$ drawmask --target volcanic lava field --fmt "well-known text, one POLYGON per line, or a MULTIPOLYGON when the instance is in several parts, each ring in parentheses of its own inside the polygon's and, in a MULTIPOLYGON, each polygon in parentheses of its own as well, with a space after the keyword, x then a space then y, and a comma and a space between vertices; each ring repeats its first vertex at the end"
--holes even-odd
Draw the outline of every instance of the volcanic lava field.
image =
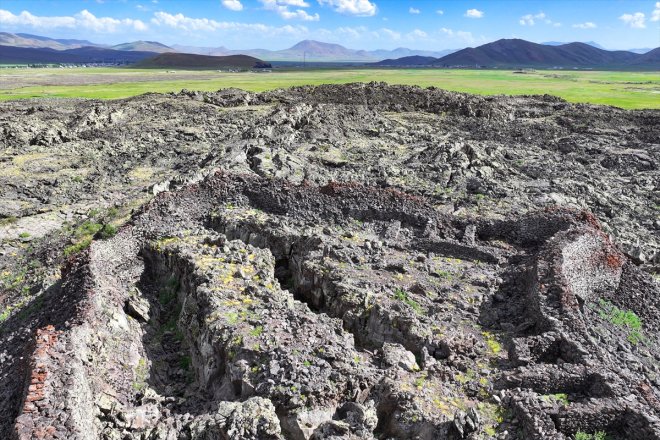
POLYGON ((2 438, 119 440, 312 439, 660 439, 660 111, 573 104, 552 96, 484 97, 429 88, 357 83, 299 87, 256 93, 235 89, 143 95, 122 100, 38 99, 0 102, 0 433, 2 438))

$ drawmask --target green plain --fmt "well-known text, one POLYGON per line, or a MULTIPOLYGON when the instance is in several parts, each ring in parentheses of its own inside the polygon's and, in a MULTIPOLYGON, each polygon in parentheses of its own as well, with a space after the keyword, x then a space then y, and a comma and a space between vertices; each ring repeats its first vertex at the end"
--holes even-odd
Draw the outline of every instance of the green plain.
POLYGON ((177 92, 183 89, 210 91, 231 87, 252 91, 261 91, 292 86, 358 82, 382 81, 393 84, 417 85, 424 87, 433 86, 444 89, 486 95, 504 94, 509 95, 547 94, 559 96, 570 102, 612 105, 628 109, 660 108, 660 72, 564 71, 538 71, 522 74, 507 70, 407 69, 337 69, 277 70, 270 73, 226 73, 214 71, 176 71, 177 79, 168 80, 166 70, 111 68, 82 69, 0 69, 0 100, 42 97, 85 98, 111 99, 128 97, 150 92, 164 93, 177 92), (75 85, 63 85, 58 83, 63 75, 81 75, 81 81, 75 85), (39 75, 39 85, 30 85, 31 75, 39 75), (121 81, 113 81, 113 75, 122 75, 121 81))

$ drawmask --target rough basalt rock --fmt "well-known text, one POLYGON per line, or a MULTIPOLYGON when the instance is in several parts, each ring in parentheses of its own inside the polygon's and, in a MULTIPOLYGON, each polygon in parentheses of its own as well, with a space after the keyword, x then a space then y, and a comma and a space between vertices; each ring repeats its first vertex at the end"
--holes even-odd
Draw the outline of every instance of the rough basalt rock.
POLYGON ((358 84, 299 88, 254 94, 237 90, 142 96, 120 101, 5 102, 0 122, 6 167, 0 171, 3 216, 18 216, 0 227, 0 235, 46 224, 44 234, 2 241, 1 269, 12 273, 0 300, 10 307, 0 323, 0 433, 8 438, 135 439, 572 439, 577 432, 606 432, 611 439, 660 439, 660 287, 652 275, 659 238, 653 218, 658 164, 658 113, 569 104, 553 97, 477 97, 431 89, 358 84), (98 231, 88 248, 60 255, 76 234, 66 236, 64 223, 93 218, 87 209, 99 203, 131 209, 115 237, 98 231), (19 254, 39 256, 42 267, 20 259, 19 254))
MULTIPOLYGON (((222 172, 175 192, 162 193, 142 209, 116 237, 95 243, 76 260, 64 276, 60 295, 71 300, 65 307, 84 306, 75 322, 59 330, 49 327, 39 332, 32 362, 34 370, 13 431, 20 440, 33 436, 83 438, 187 438, 424 438, 511 437, 510 431, 519 429, 526 438, 566 438, 578 431, 604 430, 622 438, 659 438, 658 415, 654 344, 658 337, 653 319, 643 329, 643 342, 632 344, 593 309, 608 292, 626 289, 623 268, 627 261, 589 214, 567 210, 547 210, 508 221, 477 221, 472 245, 461 245, 467 221, 440 213, 424 199, 356 184, 319 187, 222 172), (88 285, 84 299, 75 296, 68 286, 88 285), (135 316, 137 296, 148 310, 135 316), (561 406, 554 400, 556 395, 566 396, 561 406), (399 232, 390 238, 393 223, 399 232)), ((660 293, 650 277, 640 279, 646 289, 660 293)), ((628 303, 633 309, 657 306, 657 295, 653 304, 628 303)))

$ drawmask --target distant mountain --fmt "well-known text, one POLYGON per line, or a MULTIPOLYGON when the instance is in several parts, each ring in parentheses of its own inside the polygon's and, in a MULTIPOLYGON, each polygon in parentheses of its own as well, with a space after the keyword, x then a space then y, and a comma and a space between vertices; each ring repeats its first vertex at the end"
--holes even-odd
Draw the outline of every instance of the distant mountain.
POLYGON ((571 43, 558 46, 552 46, 534 43, 518 39, 503 39, 475 48, 467 48, 446 56, 432 63, 436 66, 453 67, 473 67, 477 66, 510 68, 527 67, 550 68, 554 67, 569 68, 620 68, 631 67, 640 55, 625 51, 606 51, 584 43, 571 43))
POLYGON ((26 38, 43 41, 54 41, 67 46, 76 46, 80 47, 87 46, 104 46, 102 45, 93 43, 87 40, 69 39, 54 39, 47 37, 30 34, 23 33, 19 33, 15 35, 17 35, 26 38))
MULTIPOLYGON (((545 42, 541 43, 540 44, 552 46, 559 46, 567 44, 570 44, 566 42, 562 42, 550 41, 549 42, 545 42)), ((606 50, 608 50, 607 49, 597 43, 592 41, 588 41, 583 43, 591 46, 599 49, 606 50)))
POLYGON ((639 54, 644 54, 649 52, 653 50, 652 48, 632 48, 634 49, 629 49, 628 51, 639 54))
POLYGON ((269 61, 301 61, 305 60, 311 62, 370 62, 412 56, 423 56, 440 57, 456 51, 454 50, 434 51, 416 50, 405 48, 399 48, 392 50, 385 50, 381 49, 371 51, 350 49, 338 44, 326 43, 313 40, 304 40, 287 49, 281 50, 254 49, 238 50, 232 50, 223 46, 217 47, 201 47, 174 45, 173 48, 180 52, 193 53, 207 55, 222 55, 245 54, 269 61))
POLYGON ((85 47, 95 47, 125 51, 151 52, 158 53, 175 52, 214 56, 246 55, 269 61, 292 61, 301 62, 305 60, 311 62, 356 62, 361 63, 415 56, 434 57, 438 58, 457 51, 453 50, 430 51, 426 50, 418 50, 401 47, 391 50, 380 49, 372 51, 349 49, 339 44, 328 43, 312 40, 304 40, 287 49, 279 50, 256 49, 238 50, 229 49, 223 46, 215 47, 202 47, 182 45, 168 46, 159 42, 151 41, 138 41, 119 44, 114 46, 98 44, 86 40, 64 39, 56 39, 48 37, 22 33, 14 34, 0 31, 0 45, 29 48, 46 48, 58 50, 64 50, 85 47))
POLYGON ((256 49, 240 51, 233 50, 229 52, 233 54, 239 53, 251 55, 269 61, 283 61, 338 62, 363 62, 372 61, 375 59, 365 51, 349 49, 338 44, 326 43, 313 40, 304 40, 287 49, 275 51, 260 49, 256 49))
POLYGON ((360 58, 365 56, 364 51, 357 51, 345 48, 345 47, 338 44, 325 43, 312 40, 305 40, 296 44, 287 50, 288 52, 308 55, 311 58, 326 58, 341 59, 360 58))
POLYGON ((305 40, 300 42, 288 49, 277 51, 257 50, 243 51, 242 53, 253 55, 269 61, 302 61, 303 59, 314 62, 330 61, 341 62, 364 62, 377 61, 405 56, 443 56, 453 51, 442 51, 438 52, 428 51, 420 51, 404 48, 399 48, 392 50, 375 50, 371 51, 350 49, 338 44, 326 43, 313 40, 305 40))
POLYGON ((97 47, 81 47, 81 48, 65 50, 63 53, 68 53, 78 55, 90 61, 86 62, 107 62, 111 63, 115 62, 126 63, 133 63, 154 56, 155 52, 143 51, 123 51, 97 47))
POLYGON ((630 64, 637 66, 646 67, 655 67, 660 69, 660 47, 652 50, 644 54, 639 55, 639 57, 630 64))
POLYGON ((171 46, 175 51, 182 53, 187 53, 203 55, 213 56, 217 56, 228 55, 233 51, 223 46, 217 47, 202 47, 194 46, 180 45, 176 44, 171 46))
POLYGON ((111 49, 117 50, 128 51, 134 51, 153 52, 160 53, 173 52, 177 52, 173 48, 158 42, 152 41, 143 41, 138 41, 120 44, 111 47, 111 49))
POLYGON ((87 40, 67 39, 58 39, 42 36, 23 33, 14 34, 5 32, 0 32, 0 45, 9 46, 31 48, 46 48, 58 50, 74 49, 84 47, 93 47, 125 51, 152 52, 157 53, 172 52, 176 50, 159 42, 151 41, 141 41, 129 42, 111 46, 93 43, 87 40))
MULTIPOLYGON (((592 41, 585 43, 564 43, 553 41, 538 44, 519 39, 503 39, 474 48, 438 51, 416 50, 401 47, 393 50, 360 50, 350 49, 338 44, 309 40, 304 40, 285 50, 252 49, 246 50, 232 50, 225 47, 169 46, 153 41, 138 41, 109 46, 99 45, 86 40, 58 39, 29 34, 0 32, 0 56, 5 63, 79 63, 102 62, 134 63, 161 53, 177 52, 214 57, 225 57, 242 55, 259 60, 278 62, 291 61, 300 63, 304 60, 311 63, 332 62, 337 63, 344 62, 364 64, 371 63, 377 66, 483 67, 492 68, 565 68, 646 69, 660 69, 657 49, 637 49, 630 51, 609 51, 592 41)), ((207 67, 215 68, 214 60, 207 67)), ((172 59, 182 61, 184 66, 189 60, 172 59)))
POLYGON ((151 58, 145 59, 135 65, 135 67, 144 68, 158 68, 201 69, 236 68, 246 69, 271 67, 271 65, 259 59, 244 55, 220 56, 211 56, 192 54, 186 54, 169 52, 157 55, 151 58))
POLYGON ((46 48, 32 48, 8 46, 0 45, 0 58, 3 63, 10 64, 46 63, 79 63, 83 62, 80 57, 74 54, 64 54, 57 50, 46 48))
MULTIPOLYGON (((648 52, 652 50, 652 48, 635 48, 631 49, 627 49, 627 51, 639 54, 643 54, 648 52)), ((568 44, 567 42, 562 42, 550 41, 547 42, 540 43, 544 45, 557 46, 568 44)), ((597 48, 604 50, 609 50, 597 43, 592 41, 584 42, 584 43, 597 48)))
POLYGON ((15 34, 4 32, 0 32, 0 45, 9 46, 31 48, 48 48, 58 50, 63 50, 77 48, 85 46, 92 46, 103 47, 86 40, 60 39, 53 39, 46 37, 22 33, 15 34))
POLYGON ((457 51, 459 49, 450 49, 438 51, 417 50, 402 47, 391 50, 378 50, 368 51, 368 53, 375 58, 384 60, 387 59, 395 59, 405 57, 418 56, 439 58, 457 51))
POLYGON ((0 45, 0 58, 4 63, 13 64, 39 63, 46 64, 73 63, 77 64, 84 63, 132 63, 157 55, 153 52, 121 51, 97 47, 83 47, 74 49, 58 50, 47 48, 31 48, 7 46, 0 45))
POLYGON ((416 56, 408 56, 404 57, 395 59, 388 59, 377 62, 372 65, 381 66, 392 66, 396 67, 415 66, 427 66, 432 64, 439 59, 434 57, 416 56))

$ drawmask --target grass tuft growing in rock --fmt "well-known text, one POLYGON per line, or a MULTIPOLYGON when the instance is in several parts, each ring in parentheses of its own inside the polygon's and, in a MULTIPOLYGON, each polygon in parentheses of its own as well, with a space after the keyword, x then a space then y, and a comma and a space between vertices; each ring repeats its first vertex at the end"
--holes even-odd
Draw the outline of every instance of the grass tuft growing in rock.
POLYGON ((115 236, 118 230, 116 226, 109 224, 105 224, 101 230, 98 233, 99 238, 103 239, 107 239, 111 238, 115 236))
POLYGON ((546 401, 554 401, 563 405, 567 405, 569 404, 568 395, 564 393, 558 393, 556 394, 545 395, 541 398, 546 401))
POLYGON ((607 434, 603 431, 599 431, 595 432, 592 434, 581 431, 577 431, 574 437, 574 440, 607 440, 607 434))
POLYGON ((63 252, 66 257, 76 254, 89 247, 92 241, 92 237, 85 237, 85 238, 65 248, 63 252))
POLYGON ((9 225, 17 222, 18 221, 17 217, 13 216, 8 216, 10 217, 1 218, 0 221, 0 227, 9 225))
POLYGON ((486 341, 486 343, 490 351, 493 355, 497 355, 501 352, 502 348, 500 343, 496 340, 494 335, 489 332, 485 331, 482 333, 486 341))
POLYGON ((600 308, 599 315, 602 319, 606 320, 618 327, 625 328, 628 332, 628 341, 635 345, 641 341, 643 337, 641 332, 642 326, 642 321, 633 311, 620 309, 609 301, 601 299, 600 298, 599 303, 600 308))
POLYGON ((417 302, 410 298, 407 292, 401 289, 397 289, 394 293, 395 298, 411 307, 417 314, 421 314, 423 310, 421 306, 417 302))

